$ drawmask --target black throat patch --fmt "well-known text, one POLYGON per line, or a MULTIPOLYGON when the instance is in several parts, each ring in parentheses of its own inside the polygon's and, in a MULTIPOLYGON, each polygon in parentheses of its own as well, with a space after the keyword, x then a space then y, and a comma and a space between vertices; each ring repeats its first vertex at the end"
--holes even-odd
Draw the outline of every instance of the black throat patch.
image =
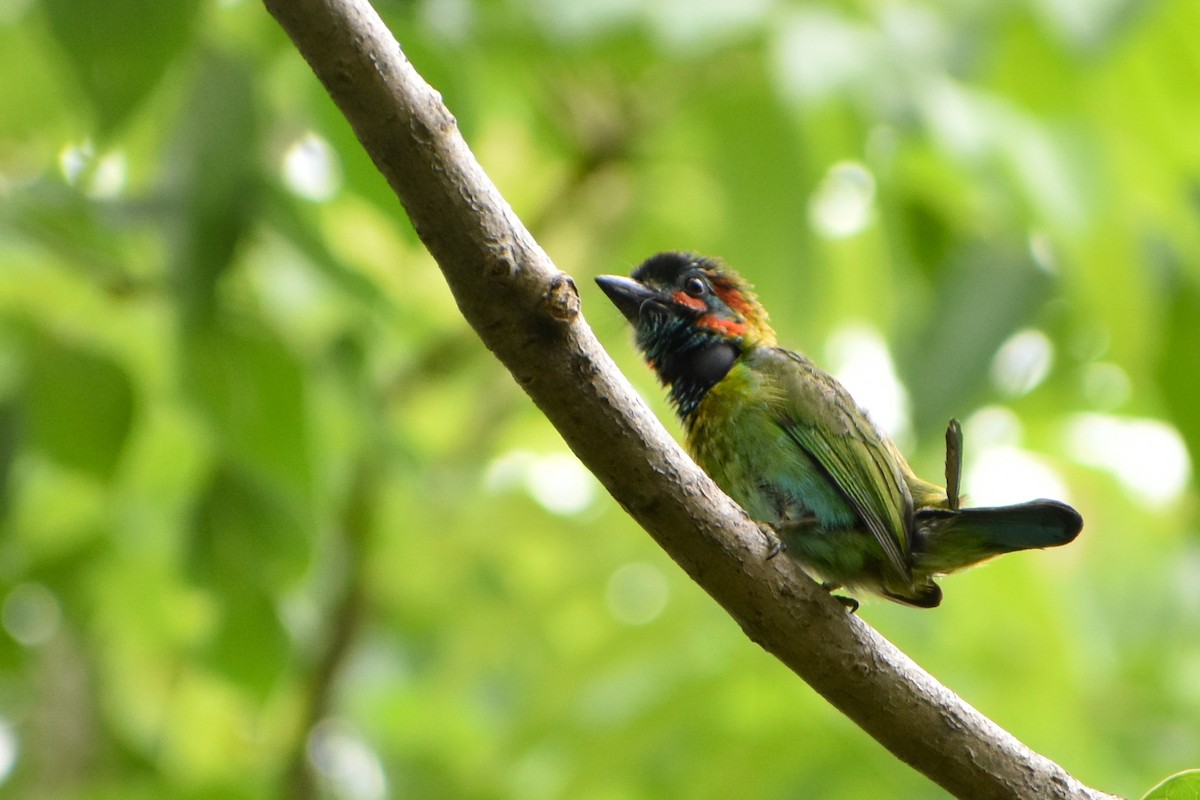
POLYGON ((669 385, 669 396, 681 417, 688 417, 696 408, 710 389, 728 373, 740 354, 740 350, 734 343, 727 341, 709 341, 677 354, 671 361, 669 368, 660 372, 663 381, 669 385))

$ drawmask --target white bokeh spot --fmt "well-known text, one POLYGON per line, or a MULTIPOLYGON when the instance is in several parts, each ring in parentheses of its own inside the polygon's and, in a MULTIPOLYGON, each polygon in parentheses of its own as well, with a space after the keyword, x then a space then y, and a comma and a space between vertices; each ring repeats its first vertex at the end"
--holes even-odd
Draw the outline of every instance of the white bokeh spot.
POLYGON ((284 152, 282 160, 282 175, 285 185, 297 196, 316 202, 326 201, 333 197, 341 187, 342 179, 340 163, 332 147, 321 137, 314 132, 307 131, 290 144, 284 152))
POLYGON ((873 422, 893 439, 903 439, 910 431, 910 412, 908 395, 895 370, 891 354, 883 337, 870 326, 851 324, 838 329, 830 337, 826 344, 827 363, 831 364, 831 372, 847 389, 858 404, 868 411, 873 422))
POLYGON ((1096 413, 1081 413, 1073 416, 1066 433, 1067 449, 1077 462, 1109 471, 1133 497, 1149 509, 1162 508, 1177 499, 1189 484, 1191 467, 1186 447, 1176 428, 1161 421, 1096 413))
POLYGON ((669 597, 668 581, 659 568, 646 562, 632 562, 617 569, 609 579, 606 589, 606 601, 608 609, 615 619, 625 624, 635 626, 647 624, 657 618, 665 608, 669 597))
POLYGON ((875 191, 875 178, 866 166, 856 161, 841 161, 831 166, 810 199, 808 209, 810 224, 817 233, 828 239, 840 239, 850 237, 864 230, 872 219, 875 191))

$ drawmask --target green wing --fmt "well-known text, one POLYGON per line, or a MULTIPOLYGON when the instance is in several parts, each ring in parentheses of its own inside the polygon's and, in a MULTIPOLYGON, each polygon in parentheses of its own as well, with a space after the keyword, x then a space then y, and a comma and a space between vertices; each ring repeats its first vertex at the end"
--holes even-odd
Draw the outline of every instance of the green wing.
POLYGON ((789 435, 829 476, 846 497, 879 543, 899 575, 910 579, 908 532, 913 514, 912 499, 893 449, 877 430, 845 389, 837 381, 799 354, 778 348, 764 348, 764 356, 779 360, 770 369, 780 375, 787 417, 780 422, 789 435))

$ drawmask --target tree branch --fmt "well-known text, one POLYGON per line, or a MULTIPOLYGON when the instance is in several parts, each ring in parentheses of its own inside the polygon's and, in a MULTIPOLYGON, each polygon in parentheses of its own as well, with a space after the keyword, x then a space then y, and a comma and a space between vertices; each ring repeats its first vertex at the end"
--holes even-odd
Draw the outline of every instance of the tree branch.
POLYGON ((356 135, 401 200, 421 239, 439 264, 465 318, 610 493, 698 583, 735 618, 749 637, 773 654, 891 752, 960 798, 1110 798, 1084 786, 1053 762, 1036 753, 952 693, 824 591, 785 558, 767 559, 768 545, 760 530, 682 451, 615 367, 583 319, 574 282, 550 262, 477 163, 436 91, 418 75, 367 0, 264 0, 354 128, 356 135))

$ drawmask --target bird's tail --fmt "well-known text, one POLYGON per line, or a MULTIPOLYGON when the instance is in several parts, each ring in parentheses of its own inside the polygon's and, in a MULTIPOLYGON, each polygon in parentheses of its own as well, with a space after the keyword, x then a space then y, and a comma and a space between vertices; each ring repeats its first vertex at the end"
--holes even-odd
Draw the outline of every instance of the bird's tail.
POLYGON ((1073 507, 1059 501, 1041 499, 1011 506, 968 508, 955 511, 942 508, 919 509, 915 515, 914 560, 920 567, 933 573, 948 573, 1008 552, 1064 545, 1074 540, 1082 528, 1083 519, 1073 507))

